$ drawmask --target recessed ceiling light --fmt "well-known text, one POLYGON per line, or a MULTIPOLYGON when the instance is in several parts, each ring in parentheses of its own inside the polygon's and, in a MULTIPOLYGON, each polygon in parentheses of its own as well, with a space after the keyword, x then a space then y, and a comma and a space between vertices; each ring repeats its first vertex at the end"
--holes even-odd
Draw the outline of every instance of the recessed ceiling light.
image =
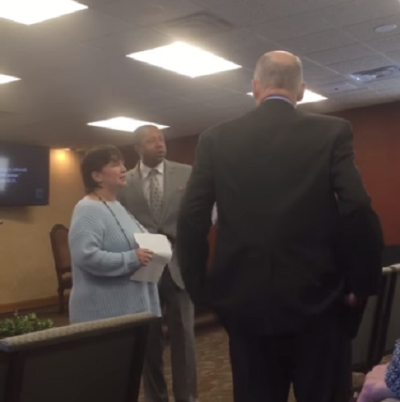
POLYGON ((217 56, 213 54, 182 42, 176 42, 172 44, 145 51, 130 54, 126 56, 167 70, 193 78, 241 68, 241 66, 217 56))
POLYGON ((11 82, 20 80, 20 78, 15 77, 7 75, 0 74, 0 84, 5 84, 11 82))
POLYGON ((87 6, 76 2, 72 0, 0 0, 0 18, 3 18, 27 25, 31 25, 37 23, 88 8, 87 6))
POLYGON ((397 25, 395 24, 387 24, 389 25, 384 25, 376 27, 375 30, 376 32, 381 33, 385 33, 390 32, 397 29, 397 25))
POLYGON ((154 125, 160 129, 164 129, 168 127, 163 125, 158 124, 139 120, 129 118, 120 116, 121 117, 117 117, 102 121, 88 123, 88 125, 93 126, 106 128, 116 130, 129 132, 133 132, 139 127, 145 125, 154 125))
MULTIPOLYGON (((301 104, 317 102, 325 100, 327 100, 327 98, 323 96, 313 92, 309 90, 306 90, 302 101, 298 102, 299 106, 301 104)), ((249 92, 248 95, 253 96, 253 93, 249 92)))

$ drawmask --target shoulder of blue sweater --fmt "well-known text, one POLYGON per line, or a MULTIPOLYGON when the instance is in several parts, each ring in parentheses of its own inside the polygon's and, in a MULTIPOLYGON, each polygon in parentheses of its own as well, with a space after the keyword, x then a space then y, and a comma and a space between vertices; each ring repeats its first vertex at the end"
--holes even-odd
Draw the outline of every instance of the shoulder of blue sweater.
POLYGON ((103 204, 99 201, 91 200, 87 198, 83 198, 83 199, 79 201, 76 205, 74 209, 74 215, 89 215, 96 214, 104 208, 103 204))

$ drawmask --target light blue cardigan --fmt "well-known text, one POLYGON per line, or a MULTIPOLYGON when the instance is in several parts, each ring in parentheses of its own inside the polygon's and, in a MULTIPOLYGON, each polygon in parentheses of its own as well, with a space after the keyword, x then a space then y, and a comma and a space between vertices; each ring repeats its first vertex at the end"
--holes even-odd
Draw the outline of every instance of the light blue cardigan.
POLYGON ((138 282, 129 279, 140 266, 135 252, 129 245, 115 218, 116 217, 124 230, 131 245, 135 246, 134 234, 142 231, 135 221, 118 201, 106 203, 114 211, 115 217, 102 202, 85 198, 76 205, 73 214, 69 234, 69 244, 72 261, 73 286, 70 298, 70 317, 71 323, 83 322, 137 313, 146 312, 161 316, 157 284, 138 282))

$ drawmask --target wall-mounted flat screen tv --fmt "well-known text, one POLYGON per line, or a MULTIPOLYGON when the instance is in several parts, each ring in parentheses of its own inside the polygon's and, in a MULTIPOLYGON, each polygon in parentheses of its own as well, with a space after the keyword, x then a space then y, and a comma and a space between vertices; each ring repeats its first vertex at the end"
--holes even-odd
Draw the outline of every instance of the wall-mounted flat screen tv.
POLYGON ((0 207, 37 206, 49 205, 49 181, 50 159, 50 151, 49 147, 18 144, 10 144, 0 143, 0 207))

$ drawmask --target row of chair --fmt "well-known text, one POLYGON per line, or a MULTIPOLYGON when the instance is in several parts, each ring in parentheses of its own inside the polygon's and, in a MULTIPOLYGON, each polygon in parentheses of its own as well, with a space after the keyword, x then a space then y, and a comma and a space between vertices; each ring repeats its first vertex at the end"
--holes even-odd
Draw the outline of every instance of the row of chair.
POLYGON ((0 342, 0 402, 86 402, 91 401, 134 402, 138 401, 148 327, 154 317, 147 313, 67 326, 1 340, 0 342))

